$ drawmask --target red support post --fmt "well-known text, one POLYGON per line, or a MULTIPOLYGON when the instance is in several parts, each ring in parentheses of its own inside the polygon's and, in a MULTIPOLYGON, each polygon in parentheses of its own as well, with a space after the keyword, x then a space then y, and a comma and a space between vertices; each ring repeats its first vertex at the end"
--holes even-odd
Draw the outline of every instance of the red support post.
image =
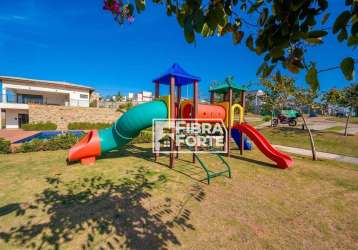
MULTIPOLYGON (((243 91, 241 91, 240 96, 240 104, 243 108, 244 111, 245 109, 245 92, 243 91)), ((240 155, 243 155, 244 147, 244 139, 243 134, 241 131, 240 134, 241 138, 240 143, 240 155)))
MULTIPOLYGON (((155 84, 155 99, 158 99, 159 97, 160 89, 160 85, 159 81, 156 81, 155 84)), ((155 154, 155 161, 157 161, 159 157, 159 153, 157 151, 155 154)))
MULTIPOLYGON (((170 83, 170 119, 173 121, 175 118, 175 78, 171 76, 170 83)), ((172 139, 170 143, 170 152, 171 150, 170 157, 170 165, 169 163, 170 168, 173 168, 174 166, 174 155, 173 151, 175 150, 175 143, 173 139, 172 139)), ((175 134, 175 128, 171 128, 171 133, 174 134, 175 134)))
MULTIPOLYGON (((198 106, 199 102, 198 89, 198 82, 199 81, 195 80, 193 85, 194 89, 193 94, 193 109, 192 120, 193 118, 195 123, 198 113, 198 106)), ((193 163, 195 163, 195 157, 193 153, 193 163)), ((197 148, 196 145, 194 150, 196 151, 197 148)))
POLYGON ((233 91, 231 87, 229 89, 228 96, 229 102, 229 106, 228 113, 229 111, 228 118, 228 126, 227 143, 227 156, 230 157, 231 149, 231 135, 232 119, 234 119, 235 118, 231 116, 231 110, 233 103, 233 91))
MULTIPOLYGON (((180 110, 181 94, 181 85, 178 85, 177 88, 177 105, 176 103, 177 111, 176 118, 179 118, 180 116, 180 110)), ((179 157, 179 151, 180 149, 178 145, 176 148, 177 151, 176 156, 177 160, 179 157)))
POLYGON ((213 90, 210 94, 210 102, 212 105, 215 101, 215 93, 213 90))
POLYGON ((159 98, 160 88, 159 90, 160 86, 158 81, 156 81, 155 84, 155 97, 156 99, 159 98))

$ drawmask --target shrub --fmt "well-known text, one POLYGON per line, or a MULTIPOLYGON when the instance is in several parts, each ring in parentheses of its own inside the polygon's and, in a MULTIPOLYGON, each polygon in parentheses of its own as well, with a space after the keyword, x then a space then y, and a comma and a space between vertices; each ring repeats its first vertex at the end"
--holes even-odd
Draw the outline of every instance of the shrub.
POLYGON ((101 129, 110 127, 113 125, 110 123, 98 123, 80 122, 73 122, 68 124, 68 129, 71 130, 84 130, 97 129, 101 129))
POLYGON ((21 127, 23 130, 30 131, 49 130, 55 130, 57 129, 57 125, 51 122, 37 122, 39 123, 35 123, 23 124, 21 127))
POLYGON ((263 121, 266 122, 271 121, 272 118, 271 115, 267 115, 263 117, 263 121))
POLYGON ((130 144, 141 143, 148 143, 152 142, 152 133, 147 131, 141 131, 139 135, 130 142, 130 144))
POLYGON ((133 103, 131 102, 127 102, 125 103, 124 103, 120 105, 119 106, 117 110, 117 111, 124 112, 122 111, 127 111, 129 109, 133 107, 133 103))
POLYGON ((11 145, 10 141, 8 141, 2 138, 0 138, 0 154, 6 154, 11 153, 11 145))
POLYGON ((51 139, 47 140, 34 139, 29 142, 24 143, 18 148, 17 148, 16 152, 20 152, 24 153, 29 152, 46 151, 65 150, 71 148, 74 144, 78 142, 80 138, 72 134, 68 133, 68 134, 59 135, 51 139))
POLYGON ((93 100, 91 101, 89 106, 92 107, 97 107, 98 103, 97 100, 93 100))

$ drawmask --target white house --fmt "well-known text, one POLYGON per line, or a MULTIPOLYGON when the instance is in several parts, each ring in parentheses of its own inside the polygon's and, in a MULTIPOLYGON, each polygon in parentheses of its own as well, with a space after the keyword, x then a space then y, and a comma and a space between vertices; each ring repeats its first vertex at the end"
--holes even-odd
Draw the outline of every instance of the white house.
POLYGON ((0 128, 19 128, 23 124, 29 122, 29 105, 32 104, 49 105, 66 106, 89 107, 90 99, 90 95, 95 90, 91 87, 75 84, 67 82, 39 80, 15 77, 0 76, 0 109, 1 115, 0 124, 0 128))
POLYGON ((153 97, 152 92, 146 91, 141 91, 143 92, 136 93, 134 96, 134 101, 139 102, 147 102, 152 101, 153 97))

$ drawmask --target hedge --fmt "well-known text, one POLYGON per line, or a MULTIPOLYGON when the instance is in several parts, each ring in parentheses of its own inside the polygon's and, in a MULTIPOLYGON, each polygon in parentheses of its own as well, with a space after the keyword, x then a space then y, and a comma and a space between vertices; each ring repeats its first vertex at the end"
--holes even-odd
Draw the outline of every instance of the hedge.
POLYGON ((130 142, 130 144, 143 143, 148 143, 152 142, 152 133, 147 131, 141 131, 139 135, 130 142))
POLYGON ((55 130, 57 129, 57 125, 55 123, 49 122, 39 122, 37 123, 32 123, 24 124, 20 127, 24 130, 27 131, 32 131, 49 130, 55 130))
POLYGON ((84 130, 97 129, 101 129, 110 127, 113 125, 110 123, 98 123, 80 122, 72 122, 68 124, 68 129, 71 130, 84 130))
POLYGON ((11 145, 10 141, 5 140, 4 138, 0 138, 0 154, 6 154, 11 153, 11 145))
POLYGON ((131 102, 127 102, 122 104, 121 104, 116 111, 122 112, 126 112, 128 110, 133 107, 133 103, 131 102))
POLYGON ((64 150, 69 149, 75 144, 79 141, 80 138, 70 133, 66 134, 59 135, 53 138, 48 140, 34 139, 29 142, 24 143, 18 148, 16 150, 17 153, 21 152, 22 153, 30 152, 43 151, 47 151, 64 150))
POLYGON ((271 121, 272 117, 271 115, 266 115, 263 117, 263 121, 266 122, 271 121))

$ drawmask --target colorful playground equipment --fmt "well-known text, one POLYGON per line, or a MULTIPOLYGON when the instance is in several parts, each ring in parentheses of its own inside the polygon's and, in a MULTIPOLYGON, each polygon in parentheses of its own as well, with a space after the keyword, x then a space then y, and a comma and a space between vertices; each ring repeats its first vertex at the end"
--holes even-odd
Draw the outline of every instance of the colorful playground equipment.
MULTIPOLYGON (((70 149, 68 156, 68 162, 79 161, 83 164, 93 164, 97 158, 110 151, 121 147, 139 135, 140 131, 152 126, 152 119, 166 119, 187 118, 196 119, 200 118, 200 121, 211 120, 222 120, 228 130, 228 139, 233 138, 237 145, 242 156, 244 148, 250 149, 251 145, 245 140, 244 134, 270 159, 276 163, 278 167, 283 169, 289 167, 293 164, 292 158, 275 149, 271 145, 255 128, 244 122, 245 94, 246 89, 237 85, 229 78, 223 83, 210 89, 211 96, 210 100, 210 104, 205 104, 199 103, 198 90, 198 84, 200 78, 189 74, 181 68, 178 64, 174 64, 166 73, 153 81, 155 84, 155 100, 150 102, 138 105, 132 108, 125 113, 115 122, 111 128, 90 131, 84 138, 70 149), (193 85, 193 100, 182 100, 181 93, 181 87, 189 84, 193 85), (164 98, 159 96, 160 90, 160 84, 169 85, 170 92, 168 96, 164 98), (237 92, 240 96, 240 103, 233 103, 233 94, 237 92), (217 95, 223 95, 222 102, 215 102, 217 95), (235 120, 235 112, 239 113, 238 120, 235 120)), ((193 153, 193 163, 197 160, 207 173, 208 182, 215 176, 226 174, 231 177, 230 166, 221 155, 213 154, 225 167, 224 171, 214 172, 210 170, 199 154, 193 153)), ((175 145, 172 139, 170 145, 171 152, 169 155, 169 166, 173 169, 175 160, 175 145)), ((227 140, 227 156, 231 156, 230 140, 227 140)), ((160 154, 156 153, 154 158, 157 160, 160 154)))

